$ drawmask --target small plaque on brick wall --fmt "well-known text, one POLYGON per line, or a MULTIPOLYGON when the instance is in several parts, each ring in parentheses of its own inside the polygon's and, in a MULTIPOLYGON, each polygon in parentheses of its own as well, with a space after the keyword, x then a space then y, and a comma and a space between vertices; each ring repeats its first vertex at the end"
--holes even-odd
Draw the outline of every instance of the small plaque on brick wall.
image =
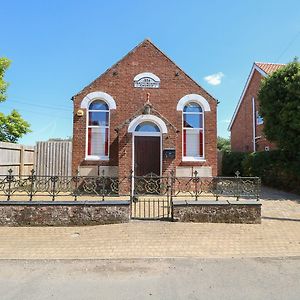
POLYGON ((143 73, 136 75, 134 79, 134 87, 139 88, 159 88, 160 86, 160 80, 155 74, 151 73, 143 73))
POLYGON ((165 149, 164 148, 163 153, 164 158, 174 159, 175 157, 175 149, 165 149))

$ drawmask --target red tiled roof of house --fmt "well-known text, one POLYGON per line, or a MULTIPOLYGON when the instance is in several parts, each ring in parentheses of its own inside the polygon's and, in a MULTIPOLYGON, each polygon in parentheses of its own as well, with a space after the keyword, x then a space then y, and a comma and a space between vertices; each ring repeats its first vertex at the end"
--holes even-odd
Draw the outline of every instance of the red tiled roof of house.
POLYGON ((241 96, 234 112, 233 116, 229 125, 228 130, 231 130, 231 128, 233 124, 241 104, 245 93, 247 89, 252 77, 255 70, 256 70, 261 73, 262 76, 266 77, 279 69, 284 66, 286 65, 284 64, 274 63, 254 62, 254 63, 251 70, 241 96))
POLYGON ((284 66, 285 66, 285 64, 271 63, 267 63, 255 62, 255 65, 258 67, 267 74, 269 75, 274 72, 278 70, 280 68, 284 66))

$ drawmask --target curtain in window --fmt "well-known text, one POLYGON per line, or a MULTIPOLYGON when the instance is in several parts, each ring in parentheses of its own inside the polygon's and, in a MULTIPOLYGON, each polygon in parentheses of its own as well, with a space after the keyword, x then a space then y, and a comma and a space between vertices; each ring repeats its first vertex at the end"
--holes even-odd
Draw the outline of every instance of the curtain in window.
POLYGON ((89 107, 88 116, 88 122, 87 155, 96 157, 101 158, 108 156, 109 124, 109 110, 108 106, 104 101, 96 100, 91 103, 89 107))
POLYGON ((203 117, 204 119, 202 108, 196 103, 191 102, 187 104, 184 108, 183 113, 183 156, 193 158, 202 158, 204 155, 204 144, 203 121, 203 117))

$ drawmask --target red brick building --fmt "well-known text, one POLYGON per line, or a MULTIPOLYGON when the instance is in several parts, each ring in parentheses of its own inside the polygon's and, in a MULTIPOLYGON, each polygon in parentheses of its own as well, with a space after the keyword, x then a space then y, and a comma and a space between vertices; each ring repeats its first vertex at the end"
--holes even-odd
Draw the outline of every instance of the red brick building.
POLYGON ((231 147, 232 151, 246 152, 267 151, 277 147, 266 139, 263 133, 263 118, 259 116, 259 110, 258 93, 260 86, 261 80, 280 68, 284 64, 262 63, 255 62, 253 65, 240 99, 236 108, 228 129, 231 131, 231 147))
POLYGON ((183 71, 149 40, 145 40, 131 51, 124 57, 72 98, 74 105, 73 130, 73 173, 78 172, 82 175, 95 175, 103 173, 112 176, 129 176, 131 169, 137 176, 152 173, 159 175, 167 175, 171 170, 175 171, 177 176, 191 176, 193 171, 197 170, 200 176, 210 176, 217 175, 217 149, 216 145, 217 131, 216 121, 217 107, 217 101, 183 71))

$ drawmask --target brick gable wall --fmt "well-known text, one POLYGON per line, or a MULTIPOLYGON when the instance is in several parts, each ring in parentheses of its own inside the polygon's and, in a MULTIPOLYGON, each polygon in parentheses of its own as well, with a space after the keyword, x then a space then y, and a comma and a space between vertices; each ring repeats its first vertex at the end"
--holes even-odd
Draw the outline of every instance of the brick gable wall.
POLYGON ((168 128, 168 134, 163 136, 163 148, 172 147, 176 147, 176 159, 171 161, 167 160, 163 160, 163 174, 175 166, 191 165, 200 166, 208 166, 212 167, 212 173, 216 176, 217 168, 217 160, 216 139, 217 135, 216 120, 216 115, 217 103, 206 91, 201 88, 154 46, 148 41, 146 41, 138 47, 118 63, 80 92, 80 93, 73 97, 74 104, 73 133, 73 173, 75 173, 79 166, 86 166, 90 165, 103 166, 119 166, 119 175, 127 175, 132 165, 131 159, 132 143, 131 133, 127 133, 127 126, 123 127, 118 133, 115 129, 121 124, 142 108, 146 101, 148 91, 150 94, 150 101, 154 109, 157 111, 173 125, 178 129, 178 132, 168 128), (110 121, 110 145, 109 149, 110 157, 109 161, 85 161, 86 125, 86 111, 83 117, 79 117, 75 114, 80 108, 80 104, 83 98, 88 94, 97 91, 106 92, 114 98, 117 106, 116 110, 111 110, 110 121), (189 163, 181 161, 182 153, 181 126, 182 128, 182 113, 176 110, 177 103, 184 96, 191 93, 200 94, 209 102, 211 108, 211 112, 205 112, 205 146, 206 162, 189 163), (149 72, 153 73, 161 79, 160 88, 156 89, 133 88, 133 79, 138 73, 149 72))
MULTIPOLYGON (((252 96, 255 100, 255 111, 259 110, 258 93, 260 86, 261 81, 264 77, 256 70, 255 70, 243 98, 237 114, 231 129, 231 145, 232 151, 245 152, 253 152, 253 119, 252 96)), ((264 136, 263 131, 263 124, 259 125, 256 125, 255 132, 256 130, 256 137, 260 136, 261 138, 257 140, 256 147, 256 151, 264 151, 266 145, 272 149, 276 148, 274 144, 270 143, 264 136)))

